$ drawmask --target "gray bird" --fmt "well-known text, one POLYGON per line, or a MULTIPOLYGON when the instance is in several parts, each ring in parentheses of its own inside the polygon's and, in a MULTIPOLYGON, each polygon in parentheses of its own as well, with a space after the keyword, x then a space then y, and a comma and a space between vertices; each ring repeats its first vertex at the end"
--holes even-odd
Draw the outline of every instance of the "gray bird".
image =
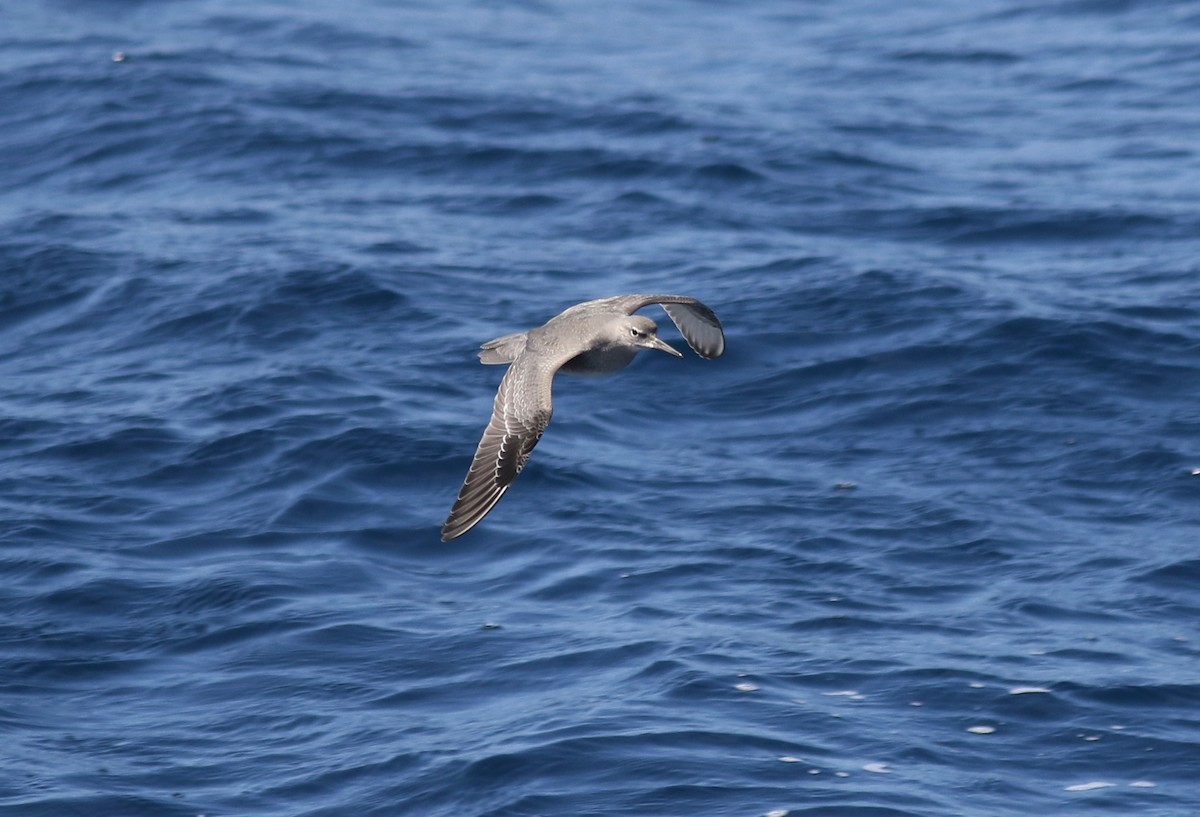
POLYGON ((486 516, 519 475, 552 417, 552 380, 557 373, 591 376, 607 376, 627 366, 641 349, 657 349, 682 358, 682 354, 658 337, 655 321, 634 312, 654 303, 662 306, 692 349, 706 360, 720 357, 724 351, 724 335, 720 321, 709 307, 689 296, 630 294, 588 301, 569 308, 541 326, 528 331, 505 335, 483 344, 478 356, 483 364, 510 364, 497 392, 492 413, 456 500, 442 528, 443 542, 465 534, 486 516))

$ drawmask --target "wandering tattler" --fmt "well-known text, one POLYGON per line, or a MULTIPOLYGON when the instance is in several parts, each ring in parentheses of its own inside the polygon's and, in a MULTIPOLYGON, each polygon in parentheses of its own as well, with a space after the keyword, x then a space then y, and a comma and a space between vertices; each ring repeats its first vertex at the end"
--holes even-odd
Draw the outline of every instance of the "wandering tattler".
POLYGON ((497 392, 492 413, 453 507, 441 530, 443 542, 465 534, 486 516, 519 475, 552 416, 552 381, 556 374, 607 376, 627 366, 641 349, 658 349, 682 358, 682 354, 658 337, 655 321, 633 313, 651 304, 661 305, 692 349, 701 357, 713 360, 724 353, 724 334, 719 320, 709 307, 689 296, 630 294, 588 301, 569 308, 543 325, 528 331, 501 336, 482 345, 479 357, 483 364, 510 364, 497 392))

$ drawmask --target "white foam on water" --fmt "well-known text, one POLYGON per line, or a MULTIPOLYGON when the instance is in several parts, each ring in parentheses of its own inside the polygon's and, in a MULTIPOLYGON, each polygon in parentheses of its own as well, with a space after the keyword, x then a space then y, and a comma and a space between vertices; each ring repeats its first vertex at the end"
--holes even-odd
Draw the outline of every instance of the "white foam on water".
POLYGON ((1095 781, 1086 783, 1078 784, 1065 787, 1065 791, 1077 792, 1094 790, 1106 788, 1114 787, 1118 784, 1104 781, 1095 781))

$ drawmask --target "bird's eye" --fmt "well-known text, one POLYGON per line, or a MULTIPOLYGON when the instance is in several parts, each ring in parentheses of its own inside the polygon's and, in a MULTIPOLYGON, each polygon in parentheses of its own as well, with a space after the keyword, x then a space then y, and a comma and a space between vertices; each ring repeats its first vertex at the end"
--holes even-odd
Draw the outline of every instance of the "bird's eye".
POLYGON ((632 337, 641 337, 643 333, 639 329, 635 328, 631 328, 630 330, 632 337))

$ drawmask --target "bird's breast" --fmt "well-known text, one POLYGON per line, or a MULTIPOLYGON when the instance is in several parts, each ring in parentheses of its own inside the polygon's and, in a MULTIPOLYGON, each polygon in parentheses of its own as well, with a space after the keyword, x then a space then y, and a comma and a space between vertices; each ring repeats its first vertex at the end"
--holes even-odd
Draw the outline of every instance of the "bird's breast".
POLYGON ((590 350, 574 357, 559 369, 560 373, 578 376, 604 376, 612 374, 626 367, 637 354, 637 350, 627 347, 609 347, 590 350))

